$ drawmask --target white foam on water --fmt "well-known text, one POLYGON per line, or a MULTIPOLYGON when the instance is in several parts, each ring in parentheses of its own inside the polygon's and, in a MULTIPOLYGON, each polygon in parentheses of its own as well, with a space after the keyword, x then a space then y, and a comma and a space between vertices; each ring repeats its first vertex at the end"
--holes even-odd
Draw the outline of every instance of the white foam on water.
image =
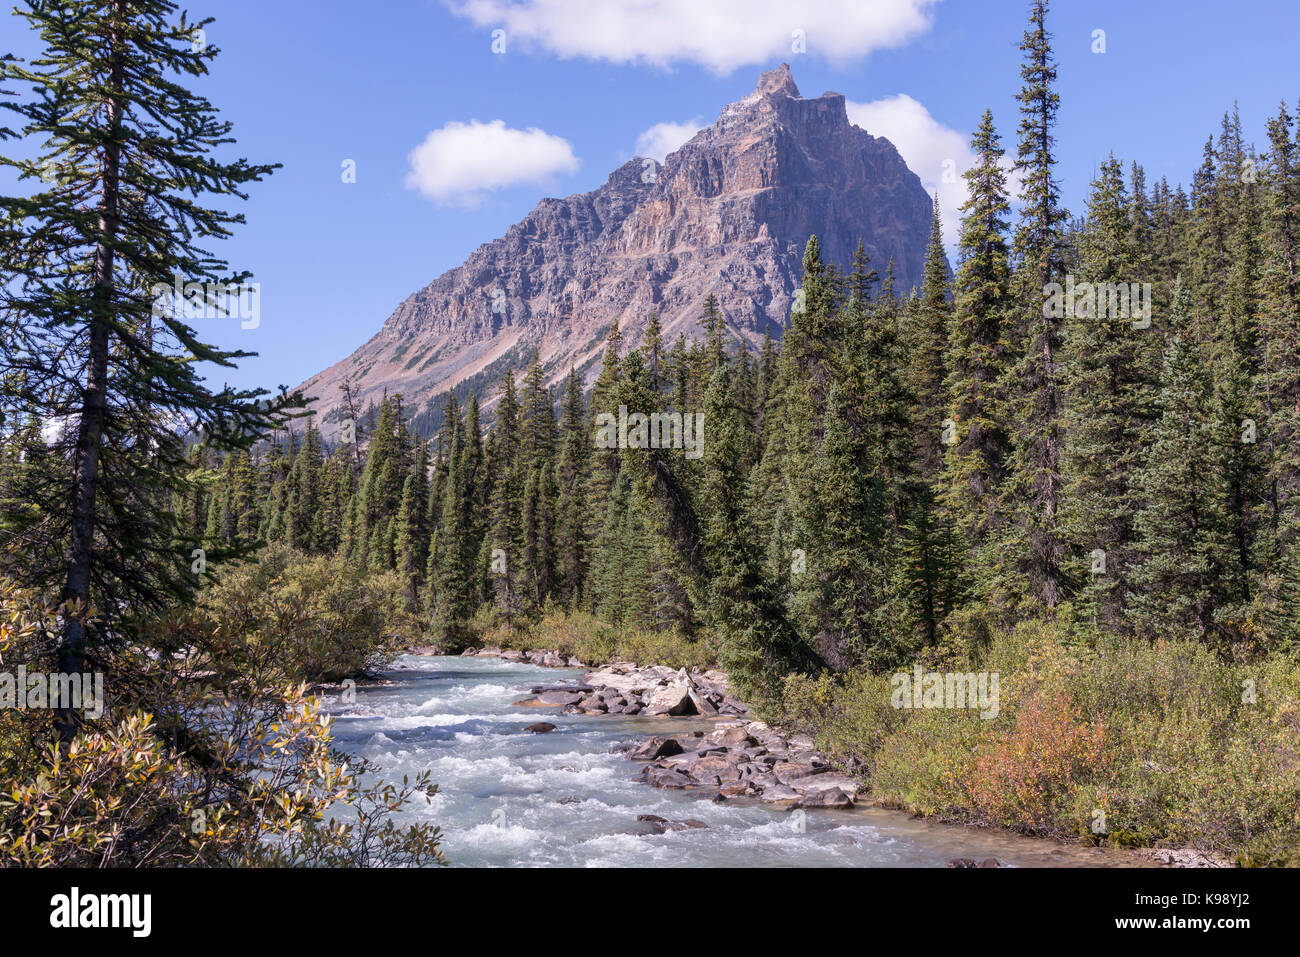
POLYGON ((456 833, 455 840, 475 844, 479 844, 487 848, 504 848, 518 849, 539 841, 542 836, 540 832, 521 825, 484 823, 456 833))

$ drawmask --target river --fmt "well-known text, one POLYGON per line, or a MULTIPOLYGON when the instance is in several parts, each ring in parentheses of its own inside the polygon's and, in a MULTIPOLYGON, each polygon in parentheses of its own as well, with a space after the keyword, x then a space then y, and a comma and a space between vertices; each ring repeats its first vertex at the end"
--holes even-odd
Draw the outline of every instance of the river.
POLYGON ((1050 841, 913 819, 904 813, 873 808, 795 812, 743 800, 714 804, 704 792, 654 789, 635 778, 640 765, 611 750, 618 743, 710 724, 700 719, 565 715, 556 710, 511 707, 534 686, 581 678, 581 669, 552 669, 489 658, 406 656, 397 658, 376 684, 358 686, 354 703, 329 702, 339 748, 375 761, 390 780, 430 770, 441 789, 433 801, 406 812, 414 819, 429 819, 442 826, 446 859, 456 866, 688 867, 692 866, 829 867, 898 866, 943 867, 953 858, 997 858, 1016 866, 1121 866, 1138 863, 1125 852, 1062 846, 1050 841), (704 822, 705 828, 659 833, 637 815, 704 822), (555 732, 534 735, 521 729, 541 719, 557 725, 555 732))

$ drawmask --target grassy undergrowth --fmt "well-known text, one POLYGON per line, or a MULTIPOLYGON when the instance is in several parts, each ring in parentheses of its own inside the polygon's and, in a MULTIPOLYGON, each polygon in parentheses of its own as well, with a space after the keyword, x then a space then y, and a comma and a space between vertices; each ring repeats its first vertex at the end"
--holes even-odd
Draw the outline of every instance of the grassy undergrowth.
POLYGON ((978 711, 948 708, 894 709, 889 676, 862 674, 786 679, 778 721, 809 732, 834 761, 867 777, 875 798, 920 813, 1008 827, 1027 833, 1128 846, 1183 846, 1229 855, 1244 864, 1300 864, 1300 663, 1280 655, 1246 664, 1229 663, 1192 641, 1161 641, 1151 645, 1105 639, 1088 646, 1072 644, 1066 630, 1039 622, 996 634, 984 652, 951 651, 924 665, 928 671, 998 672, 1000 699, 997 718, 983 719, 978 711))
MULTIPOLYGON (((1243 864, 1300 866, 1300 661, 1284 654, 1231 663, 1196 641, 1164 640, 1148 645, 1106 636, 1086 640, 1063 625, 1029 621, 977 644, 960 642, 927 652, 921 663, 925 672, 998 674, 997 717, 962 708, 895 708, 891 675, 862 672, 787 677, 766 718, 791 730, 809 732, 833 763, 866 779, 876 800, 917 813, 1091 844, 1185 847, 1228 856, 1243 864)), ((614 627, 586 613, 550 609, 534 620, 503 621, 483 614, 466 630, 475 645, 521 650, 548 649, 593 665, 623 660, 688 668, 718 665, 711 643, 672 633, 614 627)))
POLYGON ((525 651, 536 649, 554 650, 565 656, 574 656, 587 665, 600 665, 618 661, 630 661, 640 665, 664 665, 675 668, 716 668, 716 655, 706 640, 694 640, 676 631, 655 631, 629 626, 612 626, 585 612, 547 608, 534 620, 517 619, 509 623, 489 614, 481 614, 472 622, 469 630, 473 644, 525 651))

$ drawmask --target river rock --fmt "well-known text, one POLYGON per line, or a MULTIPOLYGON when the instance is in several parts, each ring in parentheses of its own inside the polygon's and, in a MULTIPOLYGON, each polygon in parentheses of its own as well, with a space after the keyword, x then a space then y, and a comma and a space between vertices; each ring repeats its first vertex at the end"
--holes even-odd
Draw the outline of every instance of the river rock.
POLYGON ((729 752, 709 755, 697 760, 692 769, 693 776, 710 784, 726 783, 740 781, 741 773, 738 766, 739 756, 729 752))
POLYGON ((801 808, 849 808, 853 807, 854 802, 852 797, 840 788, 836 787, 807 793, 799 800, 795 806, 801 808))
POLYGON ((651 765, 645 769, 646 782, 653 786, 663 788, 682 789, 690 786, 694 783, 690 777, 678 771, 651 765))
POLYGON ((538 700, 546 705, 559 706, 565 706, 578 703, 584 699, 581 693, 568 690, 552 690, 544 692, 538 696, 538 700))
POLYGON ((715 703, 711 699, 709 695, 699 693, 699 692, 693 689, 690 692, 691 699, 698 713, 705 716, 711 716, 718 714, 718 709, 715 703))
POLYGON ((788 779, 784 783, 802 793, 812 793, 837 788, 852 795, 857 793, 858 785, 857 781, 845 775, 823 772, 802 777, 788 779))
POLYGON ((548 722, 538 722, 525 727, 523 731, 537 734, 544 733, 548 733, 556 730, 556 726, 548 722))
POLYGON ((583 683, 598 687, 615 689, 626 695, 630 695, 643 692, 653 684, 653 680, 640 673, 627 673, 611 666, 586 674, 583 679, 583 683))
POLYGON ((646 814, 647 815, 638 815, 637 820, 651 825, 660 833, 683 830, 708 828, 707 824, 698 820, 690 819, 678 821, 669 820, 659 816, 646 814))
POLYGON ((648 715, 665 715, 676 716, 689 715, 698 713, 690 695, 689 685, 682 683, 665 685, 655 692, 647 702, 645 710, 648 715))
POLYGON ((735 726, 711 732, 708 737, 712 741, 719 745, 729 748, 743 748, 756 743, 745 727, 735 726))
POLYGON ((628 757, 637 760, 652 760, 681 754, 683 749, 679 741, 670 737, 654 736, 629 752, 628 757))
POLYGON ((772 768, 772 772, 781 783, 793 787, 792 781, 806 778, 812 775, 820 773, 823 769, 815 767, 810 761, 786 761, 776 763, 772 768))

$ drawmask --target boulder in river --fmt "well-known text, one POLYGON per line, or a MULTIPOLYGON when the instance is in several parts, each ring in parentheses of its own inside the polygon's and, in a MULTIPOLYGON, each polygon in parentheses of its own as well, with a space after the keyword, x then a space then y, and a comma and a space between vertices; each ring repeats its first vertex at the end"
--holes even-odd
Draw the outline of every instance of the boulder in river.
POLYGON ((852 797, 839 787, 807 793, 799 800, 795 806, 801 808, 849 808, 853 807, 854 802, 852 797))
POLYGON ((536 733, 548 733, 556 730, 556 726, 548 722, 538 722, 527 726, 523 729, 525 732, 536 733))
POLYGON ((646 782, 654 787, 679 789, 688 787, 694 784, 691 778, 681 772, 652 765, 645 769, 646 782))
POLYGON ((708 828, 707 824, 698 820, 690 819, 678 821, 669 820, 657 815, 644 814, 646 815, 638 815, 637 820, 651 825, 660 833, 672 831, 708 828))
POLYGON ((682 745, 674 738, 668 737, 654 736, 629 752, 628 757, 637 760, 654 760, 665 757, 681 754, 683 750, 682 745))
POLYGON ((561 707, 572 704, 577 704, 584 698, 581 693, 568 690, 549 690, 541 693, 536 699, 543 704, 561 707))
POLYGON ((683 682, 669 684, 656 690, 647 702, 645 713, 649 715, 662 715, 677 716, 698 714, 697 708, 691 698, 689 685, 683 682))

